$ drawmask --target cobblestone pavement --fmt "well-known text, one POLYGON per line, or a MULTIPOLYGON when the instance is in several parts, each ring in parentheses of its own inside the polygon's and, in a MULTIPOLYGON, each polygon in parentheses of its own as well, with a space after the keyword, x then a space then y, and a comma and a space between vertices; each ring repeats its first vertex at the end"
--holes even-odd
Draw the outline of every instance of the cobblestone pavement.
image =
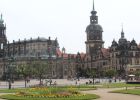
POLYGON ((100 98, 98 99, 95 100, 140 100, 140 96, 134 95, 126 94, 112 93, 108 93, 110 92, 108 91, 119 90, 123 88, 119 88, 115 89, 114 88, 110 89, 100 89, 87 91, 83 91, 83 93, 85 93, 96 94, 100 96, 100 98))

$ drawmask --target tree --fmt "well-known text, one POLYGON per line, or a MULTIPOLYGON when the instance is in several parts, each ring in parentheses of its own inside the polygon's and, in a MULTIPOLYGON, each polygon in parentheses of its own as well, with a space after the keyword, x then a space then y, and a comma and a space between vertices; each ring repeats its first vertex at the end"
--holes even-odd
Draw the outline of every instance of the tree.
POLYGON ((114 69, 110 69, 105 71, 105 76, 111 78, 116 75, 116 71, 114 69))
POLYGON ((42 84, 42 82, 41 84, 42 80, 46 74, 48 68, 48 64, 46 63, 44 63, 40 61, 36 62, 34 62, 33 66, 34 70, 34 74, 38 77, 40 81, 40 86, 42 84))
POLYGON ((31 71, 32 67, 31 69, 32 66, 25 64, 21 65, 17 67, 17 72, 18 74, 23 76, 25 83, 25 89, 27 87, 27 83, 28 79, 27 79, 32 73, 32 69, 31 71))
POLYGON ((137 80, 140 80, 140 70, 138 70, 134 72, 134 76, 135 75, 137 80))
POLYGON ((94 81, 97 73, 96 73, 95 69, 91 69, 87 70, 87 73, 89 76, 90 77, 93 79, 93 85, 95 82, 94 81))
POLYGON ((138 78, 140 75, 140 71, 135 71, 134 73, 138 78))

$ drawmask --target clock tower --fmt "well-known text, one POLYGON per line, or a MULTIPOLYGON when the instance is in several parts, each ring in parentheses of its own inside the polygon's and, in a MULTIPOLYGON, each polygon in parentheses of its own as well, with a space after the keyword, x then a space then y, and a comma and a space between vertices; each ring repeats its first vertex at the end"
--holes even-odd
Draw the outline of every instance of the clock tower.
POLYGON ((94 0, 93 1, 93 10, 91 12, 90 20, 90 24, 88 25, 86 29, 87 39, 85 43, 86 43, 86 54, 93 56, 97 55, 97 52, 102 48, 103 48, 104 41, 102 39, 102 34, 103 30, 101 25, 98 24, 98 16, 96 15, 97 13, 94 8, 94 0))

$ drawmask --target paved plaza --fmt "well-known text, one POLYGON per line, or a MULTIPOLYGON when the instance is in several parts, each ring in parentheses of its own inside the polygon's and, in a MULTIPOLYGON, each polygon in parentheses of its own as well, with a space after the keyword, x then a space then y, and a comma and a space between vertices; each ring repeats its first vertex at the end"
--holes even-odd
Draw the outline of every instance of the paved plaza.
MULTIPOLYGON (((52 81, 52 83, 53 85, 55 81, 57 85, 60 86, 72 85, 76 85, 87 84, 85 83, 93 80, 91 79, 81 79, 78 81, 79 80, 70 79, 72 80, 62 79, 51 79, 52 81)), ((14 81, 14 83, 12 83, 12 88, 24 88, 24 84, 25 84, 24 80, 20 81, 14 81)), ((41 82, 37 79, 31 79, 29 83, 27 83, 27 87, 39 84, 41 82)), ((0 81, 0 88, 8 88, 8 82, 6 81, 0 81)), ((109 80, 105 79, 95 79, 95 82, 99 82, 100 81, 102 83, 108 83, 109 80)), ((42 81, 44 85, 48 85, 49 87, 50 83, 46 81, 50 81, 50 79, 45 79, 42 81)), ((120 82, 125 82, 123 80, 120 82)), ((119 80, 116 81, 119 82, 119 80)), ((114 82, 113 80, 112 82, 114 82)))
MULTIPOLYGON (((52 80, 52 84, 54 84, 55 81, 58 86, 72 85, 76 85, 76 81, 77 83, 77 85, 84 84, 87 82, 90 82, 88 81, 93 79, 80 79, 80 81, 75 80, 73 79, 74 80, 60 79, 51 79, 52 80)), ((12 84, 12 88, 24 88, 24 84, 25 84, 24 80, 20 81, 16 81, 13 83, 12 84)), ((32 81, 31 79, 29 83, 27 83, 27 87, 36 85, 40 83, 41 82, 37 79, 32 79, 32 81)), ((7 81, 0 81, 0 88, 8 88, 8 84, 9 85, 7 81)), ((45 79, 44 78, 43 83, 44 85, 48 85, 49 87, 50 83, 48 82, 45 81, 50 81, 50 79, 45 79)))

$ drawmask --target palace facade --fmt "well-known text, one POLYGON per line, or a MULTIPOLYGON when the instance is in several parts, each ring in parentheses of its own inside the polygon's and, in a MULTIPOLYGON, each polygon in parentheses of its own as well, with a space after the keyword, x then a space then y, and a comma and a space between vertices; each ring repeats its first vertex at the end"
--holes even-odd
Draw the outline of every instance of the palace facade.
POLYGON ((129 41, 125 38, 124 33, 122 28, 121 36, 118 42, 117 43, 114 39, 112 42, 111 46, 108 48, 104 48, 103 34, 103 30, 102 26, 98 24, 98 20, 97 11, 95 11, 94 6, 94 2, 93 5, 93 9, 91 12, 90 20, 90 24, 87 26, 86 31, 87 38, 85 42, 86 46, 86 53, 68 54, 65 52, 65 48, 62 48, 62 50, 60 50, 59 45, 57 38, 53 40, 49 37, 48 39, 39 37, 35 39, 29 38, 31 39, 26 39, 22 40, 14 41, 11 43, 8 42, 6 35, 6 25, 4 25, 4 19, 3 21, 2 16, 1 14, 0 25, 0 77, 6 77, 8 67, 11 62, 9 59, 14 58, 13 62, 15 67, 17 67, 24 64, 30 64, 34 62, 38 62, 40 63, 47 62, 49 68, 46 73, 46 77, 49 78, 67 78, 82 77, 86 77, 86 71, 89 70, 93 69, 97 71, 98 75, 96 76, 103 76, 103 71, 109 69, 115 69, 118 73, 118 75, 124 75, 125 70, 128 64, 129 65, 139 65, 140 63, 140 47, 136 42, 135 40, 129 41))

